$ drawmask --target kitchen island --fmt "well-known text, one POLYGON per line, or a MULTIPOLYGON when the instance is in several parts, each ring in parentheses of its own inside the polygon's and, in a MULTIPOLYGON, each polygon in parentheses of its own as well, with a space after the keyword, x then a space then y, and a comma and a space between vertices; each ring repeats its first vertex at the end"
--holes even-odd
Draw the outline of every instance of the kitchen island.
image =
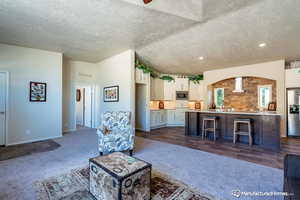
MULTIPOLYGON (((280 151, 280 114, 275 113, 271 112, 232 112, 210 111, 191 111, 186 112, 185 117, 186 117, 185 124, 185 135, 189 136, 193 136, 197 137, 202 135, 202 125, 204 117, 216 117, 216 131, 218 140, 222 140, 233 141, 234 121, 236 119, 250 119, 251 121, 252 127, 253 147, 260 147, 271 150, 276 151, 280 151)), ((248 144, 248 136, 239 136, 238 142, 244 143, 248 144)), ((245 130, 247 126, 241 126, 240 128, 245 130)), ((208 126, 212 126, 212 124, 208 124, 208 126)), ((211 136, 214 134, 209 134, 207 135, 211 136)))

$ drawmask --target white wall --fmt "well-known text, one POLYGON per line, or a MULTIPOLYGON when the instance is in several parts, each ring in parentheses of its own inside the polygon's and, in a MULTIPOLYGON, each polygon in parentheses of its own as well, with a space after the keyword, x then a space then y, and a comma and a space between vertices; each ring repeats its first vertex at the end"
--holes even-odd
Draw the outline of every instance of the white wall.
MULTIPOLYGON (((66 58, 64 58, 63 65, 63 131, 71 131, 76 130, 76 107, 75 103, 76 95, 76 88, 78 85, 83 86, 91 86, 98 89, 98 71, 97 73, 98 68, 97 64, 77 61, 73 61, 66 58)), ((97 96, 99 95, 97 91, 94 95, 97 96)))
POLYGON ((298 69, 289 69, 285 71, 286 75, 286 81, 285 79, 286 83, 285 81, 286 85, 286 88, 300 88, 300 68, 296 68, 298 69))
POLYGON ((41 140, 51 138, 60 137, 62 134, 62 78, 62 54, 53 52, 14 46, 2 44, 0 44, 0 70, 4 70, 9 72, 9 108, 8 113, 9 117, 8 130, 6 141, 7 145, 41 140), (29 101, 29 82, 32 81, 43 82, 47 83, 47 102, 38 103, 29 101))
POLYGON ((135 66, 134 67, 135 56, 134 51, 129 50, 122 53, 104 60, 98 64, 99 83, 100 87, 100 105, 99 109, 100 113, 107 111, 132 111, 132 123, 134 126, 135 102, 135 78, 134 80, 135 66), (119 85, 119 102, 103 102, 103 87, 114 86, 119 85))
MULTIPOLYGON (((285 108, 286 110, 285 97, 286 97, 285 90, 285 60, 277 60, 279 61, 268 62, 242 66, 222 69, 209 71, 204 72, 204 76, 205 94, 209 93, 208 92, 207 87, 212 84, 219 81, 230 78, 248 76, 260 77, 269 79, 276 80, 277 94, 277 110, 281 115, 282 119, 281 128, 282 128, 281 133, 282 137, 286 135, 286 126, 285 119, 286 115, 285 108)), ((205 105, 207 108, 208 96, 209 95, 205 95, 205 105)))
POLYGON ((95 90, 94 97, 94 107, 93 114, 96 120, 93 124, 93 128, 99 126, 101 113, 108 111, 131 111, 133 115, 132 119, 134 123, 135 99, 134 66, 134 51, 129 50, 106 59, 98 63, 90 63, 77 61, 73 61, 69 59, 64 59, 63 68, 63 81, 64 79, 63 88, 63 130, 66 131, 71 131, 76 129, 76 112, 75 108, 76 90, 76 86, 93 86, 95 90), (103 88, 109 86, 113 86, 118 84, 120 91, 119 102, 115 102, 107 103, 103 102, 103 88))

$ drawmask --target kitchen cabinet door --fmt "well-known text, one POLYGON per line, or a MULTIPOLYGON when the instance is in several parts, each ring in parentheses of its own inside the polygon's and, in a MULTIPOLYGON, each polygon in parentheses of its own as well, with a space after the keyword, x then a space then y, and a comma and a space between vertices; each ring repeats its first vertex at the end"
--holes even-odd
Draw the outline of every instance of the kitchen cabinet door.
POLYGON ((151 76, 150 83, 150 96, 151 100, 164 100, 164 81, 158 78, 152 78, 151 76))
POLYGON ((142 73, 141 80, 142 78, 141 82, 145 84, 149 84, 150 73, 142 73))
POLYGON ((167 124, 170 125, 174 125, 176 123, 175 118, 175 110, 168 110, 167 113, 167 124))
POLYGON ((173 101, 175 100, 175 85, 174 81, 172 81, 170 82, 165 80, 164 83, 164 100, 173 101))
POLYGON ((159 100, 164 100, 164 80, 160 79, 161 78, 156 78, 155 80, 156 84, 155 82, 155 87, 156 99, 159 100))
POLYGON ((150 114, 150 127, 154 127, 156 125, 156 121, 155 120, 156 116, 155 111, 151 111, 150 114))
POLYGON ((136 83, 140 83, 141 81, 141 72, 143 71, 139 70, 141 69, 135 68, 135 77, 136 83))
POLYGON ((203 100, 203 82, 201 81, 198 83, 190 82, 189 87, 189 100, 196 101, 194 100, 198 101, 203 100))
POLYGON ((181 126, 185 124, 185 115, 186 109, 177 109, 175 113, 175 121, 177 125, 181 125, 181 126))
POLYGON ((166 123, 166 114, 164 110, 160 111, 160 123, 161 125, 165 125, 166 123))
POLYGON ((156 100, 155 89, 155 79, 151 77, 150 80, 150 99, 152 100, 156 100))
POLYGON ((150 75, 149 73, 145 73, 140 69, 136 68, 135 73, 135 75, 136 83, 143 84, 148 84, 148 82, 150 75))
POLYGON ((189 89, 189 83, 188 78, 175 78, 176 90, 177 91, 188 91, 189 89))

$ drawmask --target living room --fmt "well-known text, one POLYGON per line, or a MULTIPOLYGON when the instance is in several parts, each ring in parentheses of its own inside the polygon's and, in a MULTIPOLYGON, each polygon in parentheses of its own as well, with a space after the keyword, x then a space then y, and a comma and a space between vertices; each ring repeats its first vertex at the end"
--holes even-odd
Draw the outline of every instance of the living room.
POLYGON ((269 0, 256 1, 224 0, 220 1, 164 0, 145 1, 141 0, 81 1, 26 1, 18 0, 0 2, 0 199, 37 199, 41 200, 66 199, 167 199, 179 200, 206 199, 299 199, 300 135, 299 107, 300 69, 299 20, 300 2, 295 0, 276 2, 269 0), (78 121, 78 106, 83 114, 78 121))

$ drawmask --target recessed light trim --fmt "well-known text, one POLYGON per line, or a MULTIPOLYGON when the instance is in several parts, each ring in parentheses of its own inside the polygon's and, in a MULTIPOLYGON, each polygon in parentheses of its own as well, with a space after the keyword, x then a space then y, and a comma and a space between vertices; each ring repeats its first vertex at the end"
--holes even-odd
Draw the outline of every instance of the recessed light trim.
POLYGON ((259 46, 260 47, 262 48, 266 46, 266 43, 260 43, 259 46))

